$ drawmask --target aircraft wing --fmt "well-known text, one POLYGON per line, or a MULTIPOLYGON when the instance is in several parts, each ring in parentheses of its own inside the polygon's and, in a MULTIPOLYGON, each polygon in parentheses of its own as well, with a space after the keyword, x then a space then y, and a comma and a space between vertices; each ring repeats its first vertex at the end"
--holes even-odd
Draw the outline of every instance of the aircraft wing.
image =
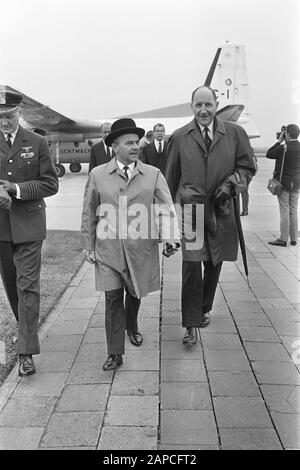
POLYGON ((244 109, 244 105, 228 105, 216 112, 218 117, 225 121, 229 121, 234 122, 238 121, 239 118, 244 109))
POLYGON ((29 97, 23 93, 8 86, 6 86, 6 90, 19 93, 23 96, 23 100, 21 105, 22 111, 22 117, 30 127, 34 128, 37 127, 44 129, 46 131, 51 131, 57 126, 62 125, 74 125, 75 123, 73 120, 57 112, 37 101, 29 97))
POLYGON ((99 137, 99 123, 95 121, 85 120, 74 120, 65 116, 45 105, 39 102, 19 91, 9 86, 5 86, 6 90, 19 93, 22 95, 23 99, 21 106, 21 117, 24 122, 25 126, 43 135, 46 135, 48 140, 67 141, 81 141, 87 138, 95 138, 99 137))
POLYGON ((180 117, 191 116, 192 114, 190 103, 183 103, 181 104, 175 105, 154 109, 142 112, 133 113, 129 115, 121 116, 123 118, 127 118, 129 117, 134 119, 155 118, 169 118, 180 117))

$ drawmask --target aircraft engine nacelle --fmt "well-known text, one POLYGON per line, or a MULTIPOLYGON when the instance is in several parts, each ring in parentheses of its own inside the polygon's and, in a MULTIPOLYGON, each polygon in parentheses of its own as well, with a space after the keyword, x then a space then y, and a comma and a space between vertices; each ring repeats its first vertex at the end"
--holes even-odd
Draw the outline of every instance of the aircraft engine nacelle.
POLYGON ((52 158, 55 164, 56 170, 59 177, 62 177, 65 173, 64 164, 69 164, 70 171, 73 173, 77 173, 80 172, 82 163, 89 163, 91 146, 93 144, 97 141, 90 141, 86 140, 82 142, 52 142, 49 148, 52 158))
POLYGON ((50 142, 63 142, 72 143, 74 144, 76 142, 83 142, 85 141, 85 137, 84 134, 78 134, 55 134, 47 135, 47 140, 50 142))
POLYGON ((40 135, 44 136, 46 135, 46 131, 42 129, 38 128, 33 128, 32 131, 40 135))

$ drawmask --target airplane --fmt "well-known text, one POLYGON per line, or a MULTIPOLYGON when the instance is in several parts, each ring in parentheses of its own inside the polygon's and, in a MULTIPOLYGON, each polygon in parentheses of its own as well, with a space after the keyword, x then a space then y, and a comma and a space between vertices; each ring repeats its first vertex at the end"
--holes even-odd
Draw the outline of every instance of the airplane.
MULTIPOLYGON (((21 118, 22 125, 46 137, 48 141, 51 153, 58 176, 62 177, 66 171, 63 164, 70 164, 70 172, 77 173, 81 171, 81 163, 89 163, 90 147, 99 140, 100 122, 112 122, 121 117, 132 117, 138 126, 150 131, 157 122, 162 122, 166 130, 166 135, 171 135, 174 130, 186 124, 192 117, 190 102, 112 118, 104 118, 98 121, 81 120, 74 120, 61 114, 9 86, 4 86, 7 91, 17 91, 23 95, 21 118)), ((224 120, 240 124, 246 131, 249 138, 259 138, 260 134, 253 124, 249 106, 249 86, 247 76, 245 48, 243 45, 234 45, 227 43, 217 50, 206 79, 203 84, 212 87, 217 93, 219 104, 217 115, 224 120)))

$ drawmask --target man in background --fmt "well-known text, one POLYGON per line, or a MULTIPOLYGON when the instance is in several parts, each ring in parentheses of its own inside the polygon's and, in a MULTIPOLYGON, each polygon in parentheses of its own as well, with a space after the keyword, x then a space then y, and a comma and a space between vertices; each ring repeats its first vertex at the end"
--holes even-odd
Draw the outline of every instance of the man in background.
POLYGON ((167 159, 167 144, 165 140, 165 129, 164 124, 158 123, 153 127, 154 135, 154 141, 142 149, 140 156, 140 160, 147 164, 149 164, 161 170, 162 173, 165 174, 166 163, 167 159))
MULTIPOLYGON (((245 189, 241 191, 242 209, 241 213, 239 214, 242 216, 248 216, 249 210, 249 186, 252 179, 252 176, 247 175, 246 178, 246 185, 245 189)), ((255 163, 256 168, 256 172, 257 174, 258 167, 257 163, 257 159, 253 149, 252 147, 253 156, 255 163)))
POLYGON ((111 127, 111 123, 105 122, 100 127, 100 136, 102 140, 91 147, 90 157, 89 170, 89 174, 94 167, 95 167, 103 164, 109 162, 112 157, 112 152, 110 148, 105 144, 105 140, 106 136, 110 133, 111 127))
POLYGON ((269 149, 266 155, 267 158, 275 160, 274 178, 276 178, 279 182, 282 171, 281 183, 283 188, 281 193, 278 198, 280 213, 280 238, 268 243, 275 246, 286 247, 289 239, 292 246, 297 245, 298 235, 298 203, 300 187, 300 144, 298 140, 300 132, 298 125, 294 124, 290 124, 281 131, 278 137, 278 142, 269 149))
POLYGON ((150 130, 146 132, 145 137, 143 137, 140 141, 139 145, 139 149, 140 151, 145 147, 154 141, 154 134, 153 130, 150 130))

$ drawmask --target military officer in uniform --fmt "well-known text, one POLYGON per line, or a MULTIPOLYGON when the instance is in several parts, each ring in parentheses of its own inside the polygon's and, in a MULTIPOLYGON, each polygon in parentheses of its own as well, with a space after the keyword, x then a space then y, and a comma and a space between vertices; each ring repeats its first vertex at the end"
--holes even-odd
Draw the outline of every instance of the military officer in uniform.
POLYGON ((40 279, 41 254, 42 244, 46 236, 46 222, 44 197, 50 196, 58 192, 58 181, 53 162, 50 155, 47 142, 43 137, 24 128, 19 124, 22 96, 18 93, 9 91, 4 86, 0 91, 0 265, 1 277, 12 309, 18 322, 18 338, 17 351, 19 355, 19 376, 34 374, 35 370, 32 355, 39 354, 40 350, 37 331, 39 317, 40 289, 39 285, 40 279))

